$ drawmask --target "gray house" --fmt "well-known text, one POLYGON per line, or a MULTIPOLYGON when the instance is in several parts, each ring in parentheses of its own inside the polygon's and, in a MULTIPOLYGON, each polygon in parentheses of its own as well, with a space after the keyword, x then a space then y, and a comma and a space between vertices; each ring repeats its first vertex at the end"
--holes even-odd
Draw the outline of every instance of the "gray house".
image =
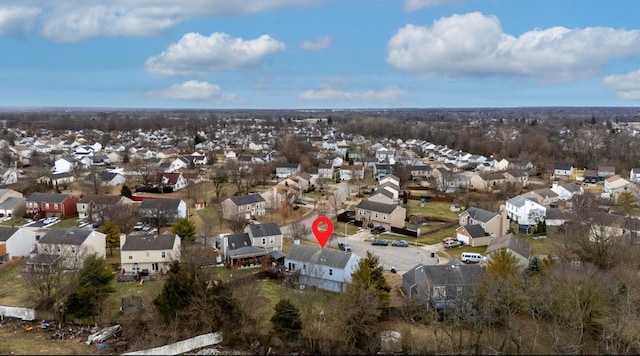
POLYGON ((289 253, 285 258, 285 266, 290 273, 297 278, 297 282, 302 285, 338 292, 343 292, 351 281, 351 275, 357 268, 360 257, 351 252, 332 249, 298 245, 294 245, 289 253))
POLYGON ((402 286, 403 290, 408 297, 416 299, 425 304, 430 304, 439 310, 446 308, 455 308, 462 304, 473 292, 475 287, 483 273, 483 268, 479 265, 466 265, 457 261, 453 261, 446 265, 428 265, 419 264, 408 271, 402 276, 402 286))

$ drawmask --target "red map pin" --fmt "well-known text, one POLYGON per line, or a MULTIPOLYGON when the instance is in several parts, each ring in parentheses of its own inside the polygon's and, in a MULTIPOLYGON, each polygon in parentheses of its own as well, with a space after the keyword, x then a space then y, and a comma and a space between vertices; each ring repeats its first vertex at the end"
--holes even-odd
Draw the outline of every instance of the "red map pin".
POLYGON ((331 236, 333 232, 334 227, 332 221, 328 217, 324 216, 320 216, 314 220, 312 224, 312 231, 321 247, 323 248, 326 244, 331 236), (326 225, 326 229, 322 230, 319 229, 319 225, 323 223, 326 225))

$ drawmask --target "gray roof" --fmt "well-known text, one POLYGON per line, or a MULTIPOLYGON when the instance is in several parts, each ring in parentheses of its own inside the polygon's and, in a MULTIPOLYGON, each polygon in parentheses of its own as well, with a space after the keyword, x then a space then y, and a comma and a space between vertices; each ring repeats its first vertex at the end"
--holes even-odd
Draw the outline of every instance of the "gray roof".
POLYGON ((160 198, 156 199, 144 199, 140 205, 140 209, 177 209, 182 201, 181 199, 175 199, 160 198))
POLYGON ((247 247, 242 247, 237 249, 228 251, 228 255, 231 257, 246 257, 255 256, 266 255, 268 254, 265 248, 264 247, 250 246, 245 246, 247 247))
POLYGON ((46 193, 34 192, 25 200, 33 202, 56 203, 61 203, 65 200, 70 196, 69 194, 51 193, 46 193))
POLYGON ((0 209, 2 209, 13 208, 22 203, 26 200, 22 197, 10 197, 6 199, 1 203, 0 204, 0 209))
POLYGON ((154 235, 136 235, 132 234, 127 236, 124 244, 121 249, 123 251, 133 251, 156 250, 172 250, 176 239, 180 237, 174 234, 154 235))
POLYGON ((572 169, 572 165, 564 163, 555 163, 554 168, 555 169, 564 170, 568 170, 572 169))
POLYGON ((0 242, 4 242, 8 241, 10 237, 14 235, 18 229, 17 227, 1 226, 0 227, 0 242))
POLYGON ((477 238, 486 236, 485 230, 483 229, 481 225, 477 224, 469 224, 462 227, 469 233, 469 235, 473 238, 477 238))
POLYGON ((84 195, 79 201, 78 203, 90 203, 92 202, 99 205, 114 205, 118 203, 123 197, 119 195, 84 195))
POLYGON ((560 186, 571 193, 575 193, 580 191, 581 187, 573 183, 567 183, 560 186))
MULTIPOLYGON (((515 196, 515 197, 508 199, 507 202, 517 207, 521 207, 525 205, 525 200, 528 198, 524 198, 523 196, 515 196)), ((530 200, 532 200, 533 199, 528 199, 530 200)))
POLYGON ((228 246, 227 249, 230 250, 236 249, 244 247, 251 246, 251 240, 248 234, 249 233, 241 233, 239 234, 231 234, 226 236, 228 242, 228 246))
POLYGON ((508 248, 521 256, 528 259, 530 255, 531 249, 530 244, 511 233, 491 240, 486 250, 486 254, 489 254, 503 248, 508 248))
POLYGON ((80 245, 95 231, 86 229, 78 228, 70 228, 66 229, 53 229, 48 232, 41 238, 39 242, 43 244, 61 244, 76 245, 80 245))
POLYGON ((487 222, 499 215, 498 214, 479 208, 475 207, 471 207, 466 210, 466 212, 471 218, 476 221, 487 222))
POLYGON ((483 268, 479 265, 475 264, 469 265, 458 263, 449 263, 445 265, 428 265, 419 264, 414 267, 402 275, 403 285, 408 286, 411 290, 405 292, 424 301, 430 300, 431 295, 426 295, 428 292, 427 285, 440 286, 473 286, 477 284, 483 273, 483 268), (411 294, 416 292, 416 295, 411 294))
POLYGON ((265 202, 265 199, 259 194, 250 194, 252 195, 240 196, 233 196, 228 198, 237 206, 239 206, 246 205, 261 202, 265 202))
POLYGON ((546 210, 546 214, 545 219, 562 219, 563 217, 563 215, 561 210, 556 208, 547 208, 546 210))
POLYGON ((541 189, 537 189, 529 193, 535 193, 543 197, 558 197, 558 194, 549 188, 539 188, 541 189))
POLYGON ((248 228, 250 236, 254 238, 259 237, 271 236, 282 235, 281 230, 277 223, 269 222, 270 223, 256 224, 249 224, 247 228, 248 228))
POLYGON ((345 268, 352 254, 352 252, 343 251, 334 249, 299 245, 293 245, 287 257, 287 259, 331 267, 338 268, 345 268))
POLYGON ((370 196, 372 196, 380 194, 392 199, 393 199, 394 195, 394 194, 386 189, 382 188, 378 188, 377 190, 373 192, 370 196))
POLYGON ((397 207, 397 205, 383 203, 363 200, 355 208, 361 209, 384 213, 387 214, 391 214, 397 207))
POLYGON ((283 251, 278 250, 274 250, 269 253, 270 257, 277 260, 283 258, 287 256, 282 252, 283 251))
POLYGON ((299 163, 285 163, 281 162, 276 164, 276 169, 279 168, 297 169, 299 165, 299 163))

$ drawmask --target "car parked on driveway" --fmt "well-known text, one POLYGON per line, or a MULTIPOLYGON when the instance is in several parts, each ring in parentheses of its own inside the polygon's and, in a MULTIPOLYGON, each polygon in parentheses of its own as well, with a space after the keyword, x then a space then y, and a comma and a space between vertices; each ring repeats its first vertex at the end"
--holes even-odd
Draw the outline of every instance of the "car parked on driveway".
POLYGON ((393 241, 391 245, 397 247, 408 247, 408 242, 404 240, 395 240, 397 241, 393 241))
POLYGON ((380 239, 378 240, 374 240, 372 243, 372 245, 381 246, 388 246, 388 241, 386 240, 380 239))
POLYGON ((351 247, 348 243, 340 242, 338 244, 339 249, 343 251, 351 251, 351 247))
POLYGON ((371 229, 371 233, 378 235, 385 232, 386 230, 385 228, 381 226, 378 226, 371 229))
POLYGON ((464 244, 460 241, 456 239, 451 239, 453 240, 448 240, 445 242, 444 243, 444 247, 447 248, 455 248, 463 245, 464 244))

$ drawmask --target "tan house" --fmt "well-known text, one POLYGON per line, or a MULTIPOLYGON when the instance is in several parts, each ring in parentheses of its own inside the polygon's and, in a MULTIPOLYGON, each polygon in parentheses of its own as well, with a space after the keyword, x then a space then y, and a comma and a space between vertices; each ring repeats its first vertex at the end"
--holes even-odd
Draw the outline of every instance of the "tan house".
POLYGON ((405 228, 406 209, 400 206, 396 205, 364 200, 357 205, 355 209, 355 219, 362 222, 364 227, 375 226, 383 226, 388 232, 392 227, 401 228, 405 228))
POLYGON ((259 194, 251 194, 244 196, 233 196, 226 199, 221 203, 223 212, 223 218, 229 220, 234 220, 239 216, 243 216, 247 219, 251 218, 251 216, 261 216, 266 214, 266 200, 259 194))
POLYGON ((501 236, 507 233, 509 226, 505 207, 501 205, 501 213, 496 213, 475 207, 470 207, 459 215, 459 222, 460 226, 463 226, 475 224, 479 225, 491 238, 501 236))
POLYGON ((560 200, 560 196, 554 191, 550 188, 542 188, 531 191, 521 194, 525 198, 533 198, 541 205, 548 207, 552 206, 560 200))
POLYGON ((94 254, 100 258, 105 258, 106 254, 106 235, 97 231, 79 228, 70 228, 66 229, 53 229, 49 231, 36 242, 36 253, 32 255, 27 263, 28 267, 33 270, 43 270, 52 268, 58 265, 65 269, 73 270, 81 268, 86 258, 90 255, 94 254))
POLYGON ((173 260, 180 260, 181 242, 180 237, 176 234, 149 235, 131 234, 127 235, 121 234, 120 237, 121 262, 121 268, 126 272, 139 272, 143 270, 147 270, 151 273, 163 273, 167 272, 173 260))
POLYGON ((525 269, 528 265, 531 252, 531 248, 530 244, 511 233, 491 240, 486 250, 486 255, 489 260, 491 260, 493 254, 500 250, 505 249, 517 259, 519 268, 525 269))
POLYGON ((255 224, 248 224, 244 231, 248 234, 251 241, 251 245, 265 248, 269 252, 278 250, 281 251, 283 247, 283 235, 280 228, 277 223, 269 222, 271 223, 255 224))
POLYGON ((91 222, 100 221, 104 220, 104 213, 110 210, 117 209, 124 204, 132 204, 133 200, 124 196, 118 195, 85 195, 78 201, 77 206, 78 216, 80 220, 85 220, 91 222))

